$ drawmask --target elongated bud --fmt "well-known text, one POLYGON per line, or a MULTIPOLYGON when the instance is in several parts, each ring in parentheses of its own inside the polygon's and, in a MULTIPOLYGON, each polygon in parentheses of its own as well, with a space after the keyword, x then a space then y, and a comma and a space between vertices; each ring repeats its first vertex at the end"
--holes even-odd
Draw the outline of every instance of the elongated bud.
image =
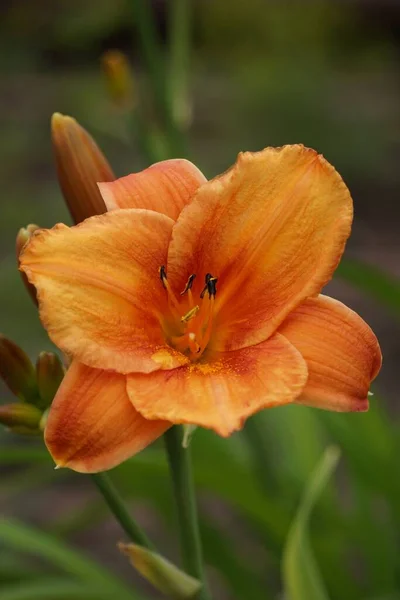
POLYGON ((29 404, 21 403, 16 403, 0 406, 0 423, 16 433, 27 434, 40 433, 40 422, 42 418, 42 412, 36 407, 29 404))
POLYGON ((45 408, 49 407, 61 383, 65 373, 65 371, 60 359, 56 354, 49 352, 41 352, 37 360, 36 367, 37 382, 41 403, 41 407, 45 408))
POLYGON ((117 545, 121 551, 129 557, 131 563, 139 573, 157 589, 167 596, 177 600, 183 600, 195 597, 201 587, 201 582, 182 571, 172 563, 160 555, 141 546, 134 544, 125 544, 121 543, 117 545))
MULTIPOLYGON (((35 231, 39 229, 38 225, 31 224, 26 227, 20 229, 17 235, 16 242, 16 252, 17 262, 19 266, 19 257, 23 248, 30 239, 35 231)), ((21 277, 24 284, 29 294, 37 306, 37 295, 35 286, 29 283, 28 279, 25 273, 21 271, 21 277)))
POLYGON ((100 182, 109 182, 115 180, 115 176, 107 160, 93 139, 85 129, 79 125, 77 121, 71 117, 55 113, 52 118, 51 125, 53 147, 56 163, 59 183, 69 210, 74 222, 78 223, 91 216, 106 213, 105 205, 97 185, 100 182))
POLYGON ((133 108, 134 102, 134 83, 131 68, 127 56, 119 50, 111 50, 104 53, 101 58, 101 63, 104 74, 108 92, 111 98, 119 107, 127 109, 133 108))
POLYGON ((4 336, 0 334, 0 376, 12 393, 21 400, 28 402, 35 401, 38 395, 35 370, 27 354, 16 344, 4 336))

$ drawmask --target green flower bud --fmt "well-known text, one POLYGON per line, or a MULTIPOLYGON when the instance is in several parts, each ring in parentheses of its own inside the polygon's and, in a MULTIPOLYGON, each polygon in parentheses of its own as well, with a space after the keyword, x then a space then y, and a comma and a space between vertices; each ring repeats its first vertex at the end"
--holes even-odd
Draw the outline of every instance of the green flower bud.
POLYGON ((135 544, 126 544, 120 543, 118 546, 121 551, 129 557, 131 563, 139 573, 157 589, 167 596, 176 600, 185 600, 193 598, 196 596, 201 587, 201 582, 182 571, 172 563, 157 553, 135 544))
POLYGON ((27 354, 16 344, 4 336, 0 334, 0 376, 13 394, 23 401, 36 403, 38 393, 35 370, 27 354))
POLYGON ((42 418, 42 412, 36 407, 29 404, 21 403, 14 403, 0 406, 0 423, 16 433, 25 434, 36 434, 41 433, 40 426, 40 422, 42 418))
POLYGON ((127 109, 132 109, 135 103, 134 86, 134 81, 130 65, 127 56, 119 50, 109 50, 104 53, 101 58, 101 63, 105 78, 107 89, 110 96, 117 106, 127 109))

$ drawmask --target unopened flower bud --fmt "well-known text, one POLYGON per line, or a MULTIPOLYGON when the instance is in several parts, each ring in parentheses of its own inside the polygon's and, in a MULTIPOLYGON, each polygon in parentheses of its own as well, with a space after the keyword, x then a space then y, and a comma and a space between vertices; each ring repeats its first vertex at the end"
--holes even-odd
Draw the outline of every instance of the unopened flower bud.
POLYGON ((0 406, 0 423, 16 433, 27 434, 40 433, 40 422, 42 418, 42 412, 36 407, 32 405, 23 403, 14 403, 12 404, 4 405, 0 406))
POLYGON ((20 399, 27 402, 36 402, 38 395, 35 370, 27 354, 16 344, 4 336, 0 334, 0 376, 12 393, 20 399))
POLYGON ((51 126, 53 147, 56 163, 59 183, 65 200, 74 222, 78 223, 91 216, 106 213, 105 205, 97 185, 100 182, 109 182, 114 180, 115 176, 107 160, 93 139, 85 129, 79 125, 77 121, 71 117, 55 113, 52 118, 51 126))
POLYGON ((195 598, 201 587, 201 582, 181 570, 172 563, 156 552, 151 551, 144 547, 134 544, 125 544, 121 543, 117 545, 121 551, 129 557, 131 563, 140 574, 158 590, 162 592, 165 596, 179 600, 195 598))
MULTIPOLYGON (((16 242, 16 252, 17 262, 19 266, 19 257, 23 248, 30 239, 34 232, 40 228, 37 225, 31 224, 26 227, 20 229, 17 235, 16 242)), ((37 295, 35 286, 29 283, 28 279, 25 273, 21 271, 21 277, 24 284, 33 301, 37 304, 37 295)))
POLYGON ((109 94, 113 101, 120 107, 128 109, 133 107, 134 101, 134 85, 131 68, 127 56, 119 50, 111 50, 104 53, 101 58, 101 62, 109 94))
POLYGON ((41 403, 41 407, 46 408, 51 404, 64 376, 65 371, 60 359, 56 354, 49 352, 41 352, 37 360, 36 367, 37 382, 41 403))

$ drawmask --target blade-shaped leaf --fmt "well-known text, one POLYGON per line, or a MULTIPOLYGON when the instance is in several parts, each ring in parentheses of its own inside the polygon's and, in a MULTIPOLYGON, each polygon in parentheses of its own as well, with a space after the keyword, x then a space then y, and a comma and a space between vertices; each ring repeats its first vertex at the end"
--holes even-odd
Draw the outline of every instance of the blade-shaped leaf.
POLYGON ((283 573, 283 581, 287 600, 328 600, 328 596, 310 545, 308 534, 308 524, 311 512, 335 467, 339 458, 339 450, 335 447, 329 447, 324 454, 311 476, 304 493, 299 508, 290 528, 284 552, 282 569, 283 573))
POLYGON ((94 562, 82 554, 70 548, 54 537, 14 520, 1 518, 0 523, 0 542, 20 552, 41 557, 65 572, 82 580, 119 594, 119 598, 132 600, 132 593, 123 583, 112 574, 108 572, 100 565, 94 562))
POLYGON ((115 600, 115 593, 99 588, 61 578, 57 579, 46 578, 46 580, 25 582, 2 587, 1 594, 1 600, 115 600))

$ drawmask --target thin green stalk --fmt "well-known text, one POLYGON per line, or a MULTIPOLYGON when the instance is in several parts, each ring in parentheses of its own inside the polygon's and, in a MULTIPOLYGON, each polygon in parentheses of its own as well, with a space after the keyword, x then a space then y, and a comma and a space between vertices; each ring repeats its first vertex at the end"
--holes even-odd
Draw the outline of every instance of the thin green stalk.
POLYGON ((172 107, 166 84, 167 74, 165 71, 165 63, 157 33, 151 4, 150 0, 130 0, 134 15, 141 47, 147 71, 149 76, 156 105, 160 115, 165 131, 166 137, 169 143, 169 156, 184 156, 186 153, 184 139, 175 124, 174 120, 172 107))
POLYGON ((265 423, 260 415, 256 415, 247 420, 246 424, 243 430, 243 434, 246 439, 249 451, 250 451, 250 456, 257 479, 260 485, 267 494, 270 494, 273 489, 276 485, 276 480, 268 462, 271 455, 271 448, 268 439, 268 431, 266 430, 265 423))
POLYGON ((175 123, 180 127, 184 126, 187 120, 189 108, 188 103, 188 80, 190 56, 191 24, 191 12, 192 4, 191 0, 172 0, 169 11, 169 44, 170 48, 168 81, 167 81, 171 104, 175 123))
POLYGON ((144 532, 131 516, 127 510, 117 490, 108 475, 104 473, 91 474, 92 479, 99 490, 108 506, 118 522, 129 537, 131 541, 135 543, 150 549, 154 549, 153 545, 144 532))
POLYGON ((195 495, 190 452, 190 447, 185 449, 182 447, 183 431, 181 426, 173 426, 164 435, 175 499, 179 524, 182 560, 186 572, 201 581, 203 586, 197 596, 197 600, 210 600, 211 598, 205 578, 201 543, 195 495))

